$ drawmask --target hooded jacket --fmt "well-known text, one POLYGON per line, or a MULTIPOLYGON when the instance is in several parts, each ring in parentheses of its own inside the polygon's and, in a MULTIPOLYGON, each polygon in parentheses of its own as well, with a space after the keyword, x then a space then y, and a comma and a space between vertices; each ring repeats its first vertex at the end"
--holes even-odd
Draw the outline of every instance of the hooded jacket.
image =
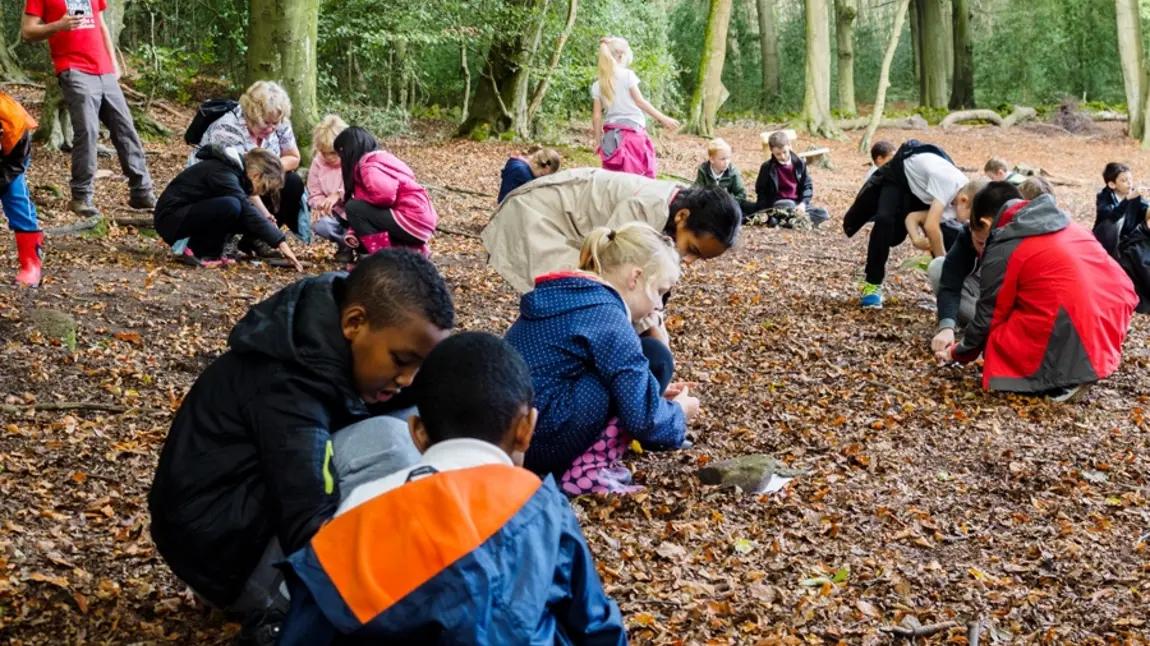
POLYGON ((549 272, 577 268, 583 240, 596 227, 606 226, 616 228, 625 223, 639 221, 663 232, 670 216, 670 204, 680 188, 675 183, 653 180, 642 176, 592 168, 578 168, 541 177, 509 193, 495 212, 481 236, 484 247, 488 254, 488 266, 494 269, 518 292, 525 293, 533 289, 535 277, 549 272))
POLYGON ((341 332, 340 313, 346 273, 330 273, 295 282, 251 309, 229 334, 229 349, 202 373, 180 405, 163 448, 149 498, 154 543, 175 574, 218 608, 232 604, 271 539, 277 537, 286 555, 301 548, 336 510, 341 495, 331 467, 331 434, 381 411, 369 411, 354 386, 350 346, 341 332))
POLYGON ((525 470, 505 464, 490 464, 436 472, 416 480, 413 470, 406 483, 352 508, 325 525, 304 549, 290 556, 285 566, 293 603, 281 635, 279 646, 451 644, 459 646, 556 645, 594 644, 604 646, 626 645, 627 639, 619 609, 604 593, 593 558, 569 504, 550 478, 544 480, 525 470))
POLYGON ((1137 300, 1131 281, 1086 229, 1072 222, 1069 216, 1058 208, 1052 196, 1043 195, 1030 202, 1019 200, 1009 202, 995 219, 986 247, 981 270, 981 293, 975 316, 953 353, 955 359, 966 363, 984 353, 983 387, 994 390, 1033 393, 1098 381, 1111 375, 1120 364, 1122 347, 1137 300))
POLYGON ((716 178, 713 173, 711 164, 709 160, 702 163, 698 169, 694 185, 708 187, 720 187, 738 200, 747 200, 746 189, 740 173, 733 163, 729 163, 726 169, 716 178))
POLYGON ((614 289, 583 274, 569 273, 540 276, 535 290, 520 298, 521 315, 504 337, 522 355, 531 371, 539 417, 532 442, 524 466, 539 474, 561 474, 601 436, 610 417, 619 417, 619 427, 651 450, 678 448, 685 440, 686 420, 681 406, 665 399, 631 323, 626 305, 614 289))
POLYGON ((220 233, 247 233, 255 236, 274 248, 285 240, 285 236, 276 224, 265 217, 251 204, 250 197, 254 192, 252 184, 246 173, 243 159, 236 149, 217 144, 201 147, 195 155, 201 162, 186 168, 169 183, 161 195, 154 210, 154 223, 158 234, 170 245, 178 240, 182 224, 191 206, 209 199, 220 197, 233 197, 240 202, 240 230, 220 233))
MULTIPOLYGON (((912 194, 905 172, 906 160, 916 155, 925 154, 933 154, 953 163, 950 157, 940 148, 931 144, 926 144, 914 139, 910 139, 900 146, 888 162, 874 171, 865 182, 844 217, 843 223, 844 233, 851 238, 868 223, 874 220, 878 210, 880 196, 884 185, 892 185, 901 188, 905 193, 904 203, 919 203, 918 199, 912 194)), ((902 227, 902 219, 910 210, 901 214, 897 227, 902 227)), ((905 230, 898 239, 899 244, 905 237, 905 230)))
MULTIPOLYGON (((755 187, 757 196, 756 206, 760 209, 767 209, 773 207, 778 200, 779 187, 778 174, 779 163, 773 156, 761 165, 755 187)), ((806 162, 792 151, 791 156, 791 163, 794 170, 798 194, 797 202, 808 206, 813 196, 813 183, 808 171, 806 162)))
POLYGON ((366 155, 357 163, 354 174, 354 187, 353 198, 362 200, 377 207, 390 209, 397 224, 413 237, 426 242, 433 236, 438 220, 438 216, 425 189, 416 180, 412 169, 396 156, 382 150, 376 150, 366 155))
POLYGON ((501 182, 497 199, 497 204, 502 202, 507 195, 521 186, 535 179, 530 163, 527 159, 520 157, 511 157, 501 171, 501 182))

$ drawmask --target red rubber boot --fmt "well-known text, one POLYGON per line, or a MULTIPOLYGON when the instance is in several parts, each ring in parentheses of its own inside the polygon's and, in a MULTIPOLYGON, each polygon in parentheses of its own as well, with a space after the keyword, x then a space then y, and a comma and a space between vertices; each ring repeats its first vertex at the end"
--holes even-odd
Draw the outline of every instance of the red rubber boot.
POLYGON ((20 268, 16 276, 16 282, 28 287, 38 287, 41 279, 41 264, 43 232, 15 232, 20 268))

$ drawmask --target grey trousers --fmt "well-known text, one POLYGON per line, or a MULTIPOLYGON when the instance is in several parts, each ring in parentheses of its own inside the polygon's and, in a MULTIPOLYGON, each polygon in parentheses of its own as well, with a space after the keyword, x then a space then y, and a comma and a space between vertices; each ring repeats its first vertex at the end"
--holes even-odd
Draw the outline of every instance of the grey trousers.
MULTIPOLYGON (((808 205, 805 210, 807 215, 811 221, 812 225, 818 226, 829 219, 829 214, 824 208, 808 205)), ((794 209, 797 205, 796 201, 783 199, 775 202, 774 208, 781 208, 794 209)))
POLYGON ((112 142, 117 152, 122 171, 128 179, 131 195, 135 197, 151 196, 153 192, 152 180, 146 166, 145 154, 128 106, 114 74, 94 75, 67 69, 57 77, 70 115, 74 133, 71 155, 71 198, 78 200, 89 200, 94 192, 94 179, 97 168, 97 145, 101 121, 108 129, 112 142))
MULTIPOLYGON (((333 448, 332 462, 342 501, 359 485, 384 477, 418 462, 421 455, 411 440, 407 420, 416 410, 412 408, 384 416, 372 418, 345 428, 335 433, 332 440, 333 448)), ((282 574, 275 565, 285 558, 278 539, 273 538, 245 584, 239 598, 225 610, 247 613, 275 607, 286 611, 289 601, 287 588, 282 574)))
MULTIPOLYGON (((980 294, 980 275, 978 271, 965 278, 963 286, 958 318, 958 323, 964 326, 969 324, 973 318, 980 294)), ((940 288, 945 256, 933 259, 929 265, 927 271, 931 284, 933 293, 937 296, 940 288)))
POLYGON ((340 249, 348 248, 344 241, 344 236, 349 231, 346 222, 334 216, 323 216, 316 220, 312 225, 312 231, 321 238, 336 243, 340 249))

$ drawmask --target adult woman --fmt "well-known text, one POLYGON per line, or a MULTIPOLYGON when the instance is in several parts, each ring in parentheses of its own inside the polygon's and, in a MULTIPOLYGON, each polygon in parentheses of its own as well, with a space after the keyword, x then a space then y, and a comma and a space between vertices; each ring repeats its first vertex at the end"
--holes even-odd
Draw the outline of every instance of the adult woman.
MULTIPOLYGON (((303 201, 304 183, 296 171, 302 159, 290 120, 292 105, 287 93, 279 83, 258 80, 240 97, 238 106, 209 125, 199 143, 189 154, 188 166, 199 162, 196 156, 200 147, 217 144, 235 148, 242 154, 256 148, 261 148, 279 156, 285 172, 284 184, 277 198, 267 196, 251 199, 258 209, 274 217, 277 224, 286 226, 306 241, 310 238, 310 221, 303 201)), ((253 238, 245 238, 241 243, 241 251, 254 251, 265 257, 278 257, 279 253, 253 238)))

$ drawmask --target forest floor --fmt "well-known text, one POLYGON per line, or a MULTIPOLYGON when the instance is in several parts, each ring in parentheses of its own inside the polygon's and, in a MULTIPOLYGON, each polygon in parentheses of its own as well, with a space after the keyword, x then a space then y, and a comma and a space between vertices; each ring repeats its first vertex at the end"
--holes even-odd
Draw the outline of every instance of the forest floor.
MULTIPOLYGON (((995 643, 1134 643, 1147 641, 1150 603, 1150 427, 1146 420, 1150 382, 1150 318, 1136 319, 1119 372, 1073 405, 982 392, 977 367, 938 368, 927 349, 935 318, 927 278, 920 269, 899 267, 915 255, 904 245, 893 253, 885 310, 860 312, 857 299, 867 233, 844 239, 839 220, 860 184, 869 159, 856 151, 859 132, 840 142, 800 140, 795 148, 829 145, 834 169, 813 168, 816 202, 829 208, 835 220, 815 233, 747 228, 739 248, 715 261, 693 264, 676 290, 670 323, 680 378, 698 382, 703 409, 692 450, 630 457, 642 494, 574 501, 606 588, 620 602, 633 642, 667 644, 885 643, 897 638, 882 630, 913 618, 922 623, 957 622, 921 643, 965 643, 967 623, 983 616, 995 643), (759 497, 700 485, 694 471, 711 460, 764 452, 810 470, 780 494, 759 497)), ((55 236, 47 239, 45 284, 37 291, 0 287, 0 394, 6 397, 0 425, 0 637, 11 644, 228 643, 239 625, 205 609, 168 570, 149 539, 146 495, 172 413, 200 371, 224 350, 228 330, 248 307, 299 276, 284 270, 243 264, 222 270, 196 270, 172 263, 161 240, 115 226, 105 237, 55 236), (63 310, 79 322, 75 352, 31 331, 30 314, 36 307, 63 310), (120 405, 128 411, 17 411, 12 406, 68 401, 120 405)), ((1089 227, 1102 166, 1116 159, 1150 170, 1150 158, 1110 125, 1090 136, 1070 136, 1040 128, 961 127, 948 131, 879 131, 896 144, 911 136, 940 144, 974 176, 992 153, 1081 182, 1055 188, 1060 204, 1089 227)), ((450 140, 443 126, 423 124, 415 135, 386 142, 426 182, 495 193, 501 167, 516 145, 450 140)), ((503 332, 516 317, 516 296, 486 267, 478 239, 445 233, 434 240, 435 260, 453 287, 461 329, 503 332)), ((74 221, 49 186, 67 193, 68 158, 37 149, 30 176, 46 228, 74 221)), ((445 227, 475 234, 492 213, 493 199, 437 189, 432 195, 445 227)), ((657 141, 661 170, 690 178, 704 155, 701 139, 675 135, 657 141)), ((147 143, 150 166, 160 188, 181 169, 187 148, 175 140, 147 143)), ((761 157, 756 128, 721 128, 750 184, 761 157)), ((111 217, 128 196, 114 159, 105 159, 96 202, 111 217)), ((0 269, 7 284, 16 262, 11 233, 0 234, 0 269)), ((316 244, 302 252, 313 272, 334 267, 328 247, 316 244)), ((575 162, 594 163, 586 151, 575 162)))

